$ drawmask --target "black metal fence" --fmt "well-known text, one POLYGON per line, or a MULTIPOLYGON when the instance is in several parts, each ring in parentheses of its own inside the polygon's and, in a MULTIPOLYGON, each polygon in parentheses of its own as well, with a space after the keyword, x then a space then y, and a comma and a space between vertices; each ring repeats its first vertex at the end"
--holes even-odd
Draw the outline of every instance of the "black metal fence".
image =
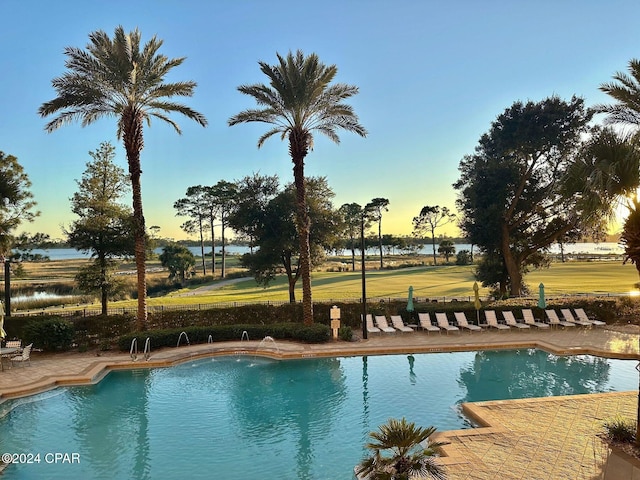
MULTIPOLYGON (((191 304, 165 305, 156 306, 148 305, 147 309, 149 313, 159 313, 173 311, 185 311, 230 308, 251 305, 269 305, 278 306, 290 303, 286 300, 269 300, 265 301, 253 300, 251 301, 243 301, 191 304)), ((101 315, 101 307, 79 307, 51 308, 26 310, 12 312, 11 316, 35 316, 45 314, 70 317, 88 317, 101 315)), ((444 297, 414 297, 413 302, 418 305, 432 303, 439 304, 473 302, 473 296, 454 296, 444 297)), ((547 301, 551 301, 555 299, 578 298, 613 297, 628 296, 628 293, 578 293, 580 294, 550 295, 546 297, 547 301)), ((407 297, 374 297, 366 299, 368 304, 400 302, 407 301, 407 297)), ((137 307, 118 307, 108 308, 108 315, 122 315, 129 314, 134 316, 137 312, 137 307)), ((317 302, 323 304, 348 303, 362 303, 362 298, 334 298, 317 302)), ((537 302, 538 298, 531 296, 516 297, 523 301, 533 301, 537 302)), ((483 302, 491 301, 484 297, 483 302)))

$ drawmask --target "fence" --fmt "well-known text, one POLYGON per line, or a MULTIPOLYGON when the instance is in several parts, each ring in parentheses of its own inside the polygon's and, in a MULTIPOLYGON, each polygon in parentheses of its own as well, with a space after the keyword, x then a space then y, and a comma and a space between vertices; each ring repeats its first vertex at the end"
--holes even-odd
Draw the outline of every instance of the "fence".
MULTIPOLYGON (((255 300, 251 301, 241 301, 195 304, 147 306, 147 312, 152 313, 159 313, 173 311, 207 310, 219 308, 231 308, 249 305, 269 305, 278 306, 291 303, 287 300, 276 300, 260 301, 255 300)), ((102 313, 100 308, 84 308, 70 307, 64 308, 55 307, 43 309, 35 309, 24 311, 16 311, 11 313, 12 316, 35 316, 46 314, 69 317, 83 317, 98 316, 102 313)), ((423 297, 413 297, 414 304, 439 303, 473 302, 473 296, 448 296, 427 298, 423 297)), ((546 297, 547 301, 551 301, 555 299, 578 298, 613 297, 629 296, 629 293, 578 293, 580 294, 550 295, 546 297)), ((407 297, 373 297, 366 300, 368 304, 399 302, 407 301, 407 297)), ((136 315, 137 307, 117 307, 108 309, 108 315, 136 315)), ((314 303, 329 304, 362 303, 362 298, 334 298, 314 303)), ((524 301, 532 301, 537 302, 538 298, 530 296, 512 297, 524 301)), ((492 301, 487 298, 482 298, 483 302, 492 301)))

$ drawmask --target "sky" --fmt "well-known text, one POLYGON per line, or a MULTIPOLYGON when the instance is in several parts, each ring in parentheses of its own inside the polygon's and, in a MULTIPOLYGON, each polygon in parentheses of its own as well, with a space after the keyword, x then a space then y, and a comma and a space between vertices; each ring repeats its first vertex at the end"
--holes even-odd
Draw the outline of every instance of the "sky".
MULTIPOLYGON (((251 174, 278 175, 284 185, 294 179, 287 144, 275 135, 258 150, 256 141, 268 128, 262 124, 227 125, 230 116, 256 106, 253 99, 237 91, 238 85, 268 82, 257 62, 276 63, 276 55, 298 50, 317 53, 323 63, 339 67, 335 81, 359 86, 359 93, 349 100, 368 134, 366 138, 344 131, 339 146, 319 134, 305 162, 306 176, 325 176, 335 193, 334 206, 355 202, 364 205, 377 196, 389 199, 390 205, 382 220, 382 234, 410 234, 412 218, 426 205, 440 205, 455 210, 456 192, 451 185, 459 178, 458 165, 463 156, 472 153, 481 135, 489 130, 492 121, 515 101, 539 101, 553 95, 569 100, 573 94, 583 98, 587 106, 611 101, 598 87, 618 71, 626 71, 629 60, 640 57, 640 3, 636 0, 448 0, 325 0, 316 2, 281 0, 58 0, 0 0, 0 66, 0 151, 16 156, 27 173, 40 216, 20 230, 46 233, 55 239, 65 238, 61 229, 75 220, 69 204, 92 152, 105 140, 116 146, 116 163, 127 169, 124 148, 116 136, 116 119, 106 118, 86 127, 74 123, 47 134, 37 108, 56 96, 50 81, 64 73, 64 47, 86 47, 91 31, 102 30, 111 35, 118 24, 128 31, 139 28, 144 43, 154 35, 165 41, 160 51, 169 57, 186 57, 185 62, 170 73, 168 81, 194 80, 198 85, 193 96, 183 102, 208 117, 206 129, 178 114, 173 116, 184 132, 180 135, 158 119, 145 129, 142 155, 142 195, 147 226, 159 225, 161 238, 189 238, 179 227, 186 219, 175 215, 173 204, 192 185, 213 185, 221 180, 234 181, 251 174)), ((458 229, 452 226, 437 232, 458 236, 458 229)))

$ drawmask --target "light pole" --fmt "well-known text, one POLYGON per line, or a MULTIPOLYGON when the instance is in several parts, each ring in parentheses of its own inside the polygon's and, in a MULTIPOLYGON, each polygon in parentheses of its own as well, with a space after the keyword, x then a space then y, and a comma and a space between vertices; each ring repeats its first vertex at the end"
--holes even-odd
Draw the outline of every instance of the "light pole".
POLYGON ((365 211, 363 208, 361 219, 361 265, 362 287, 362 330, 363 340, 368 338, 367 326, 366 321, 367 316, 366 295, 365 265, 365 242, 364 231, 365 215, 365 211))

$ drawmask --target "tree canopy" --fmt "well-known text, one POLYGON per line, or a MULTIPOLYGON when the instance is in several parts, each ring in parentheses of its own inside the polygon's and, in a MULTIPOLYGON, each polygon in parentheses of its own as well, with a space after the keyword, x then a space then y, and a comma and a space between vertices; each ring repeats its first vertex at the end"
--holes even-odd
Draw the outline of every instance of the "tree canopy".
MULTIPOLYGON (((293 185, 288 185, 265 202, 258 200, 251 202, 247 196, 249 193, 240 188, 239 196, 254 207, 250 213, 248 207, 236 210, 230 217, 230 223, 236 231, 251 233, 259 247, 257 251, 243 255, 242 260, 243 265, 248 268, 258 283, 267 286, 279 272, 284 271, 288 278, 290 302, 295 302, 295 286, 301 275, 298 232, 296 225, 296 193, 293 185)), ((307 189, 307 202, 311 227, 310 244, 311 264, 316 266, 324 257, 324 252, 335 243, 336 216, 331 203, 334 194, 324 177, 312 177, 306 179, 307 189)), ((265 186, 272 186, 273 177, 267 177, 258 183, 265 186)), ((264 190, 251 190, 260 198, 264 190)))
POLYGON ((389 200, 381 197, 378 197, 371 200, 365 207, 365 214, 370 221, 377 222, 378 226, 378 233, 377 233, 381 270, 383 267, 383 257, 382 234, 382 220, 383 212, 388 212, 389 200))
POLYGON ((434 266, 437 263, 436 250, 435 231, 440 227, 454 221, 457 216, 447 208, 437 205, 435 206, 424 206, 421 210, 419 215, 413 218, 413 235, 419 237, 424 237, 427 232, 431 236, 434 266))
MULTIPOLYGON (((589 221, 580 208, 578 191, 568 191, 564 188, 567 168, 580 145, 581 135, 587 132, 592 113, 586 110, 582 99, 574 97, 568 102, 555 96, 536 102, 516 102, 496 118, 488 132, 482 135, 474 153, 463 158, 459 167, 461 177, 453 186, 460 192, 457 204, 461 217, 459 225, 471 243, 477 245, 494 260, 499 259, 506 273, 510 293, 515 296, 523 293, 523 275, 529 265, 539 264, 541 254, 560 237, 589 221)), ((500 291, 506 292, 507 284, 500 282, 500 291)))
POLYGON ((4 259, 10 256, 12 246, 14 242, 14 230, 23 222, 31 222, 40 213, 32 210, 37 204, 32 200, 33 196, 30 191, 31 183, 27 175, 15 156, 0 151, 0 258, 4 259))
POLYGON ((132 232, 131 210, 120 203, 121 197, 128 192, 128 179, 123 169, 114 164, 115 149, 109 142, 103 142, 96 151, 88 153, 93 159, 87 164, 81 180, 77 181, 78 189, 71 199, 72 212, 78 216, 64 232, 71 247, 91 254, 93 262, 81 270, 76 278, 81 290, 90 292, 97 291, 101 293, 102 314, 107 314, 107 303, 109 296, 118 290, 119 285, 114 276, 115 263, 114 258, 126 255, 133 255, 134 243, 132 232))

